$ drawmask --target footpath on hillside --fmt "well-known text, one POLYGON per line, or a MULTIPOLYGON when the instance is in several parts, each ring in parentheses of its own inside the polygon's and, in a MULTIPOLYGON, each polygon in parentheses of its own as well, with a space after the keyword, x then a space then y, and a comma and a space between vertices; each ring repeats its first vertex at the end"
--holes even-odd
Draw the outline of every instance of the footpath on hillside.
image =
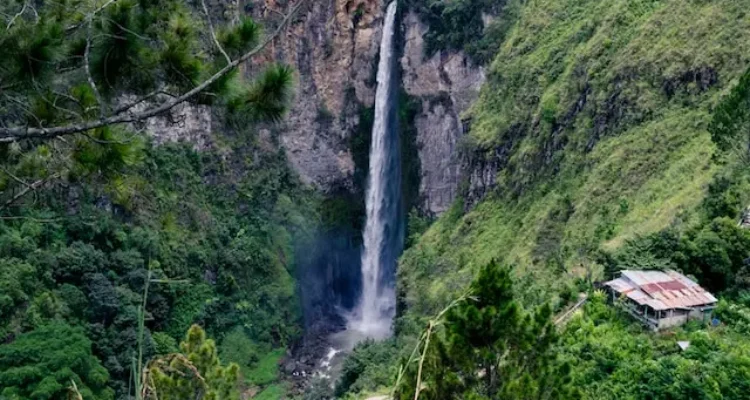
POLYGON ((585 304, 589 296, 585 293, 580 293, 578 302, 574 305, 561 314, 558 318, 555 319, 554 323, 556 327, 564 326, 570 319, 575 312, 577 310, 585 304))

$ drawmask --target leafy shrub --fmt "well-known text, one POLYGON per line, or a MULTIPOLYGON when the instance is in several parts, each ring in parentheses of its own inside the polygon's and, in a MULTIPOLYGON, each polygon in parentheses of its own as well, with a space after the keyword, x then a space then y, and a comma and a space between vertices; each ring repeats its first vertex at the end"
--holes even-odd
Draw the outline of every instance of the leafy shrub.
POLYGON ((84 334, 83 330, 61 323, 53 323, 39 328, 31 332, 21 335, 12 343, 0 346, 0 389, 0 397, 19 399, 58 399, 67 397, 71 381, 75 381, 81 394, 87 399, 101 400, 114 399, 114 393, 107 385, 109 375, 91 351, 91 342, 84 334))
POLYGON ((249 370, 245 378, 254 385, 264 386, 277 381, 279 374, 279 364, 285 353, 285 349, 276 349, 260 356, 258 361, 253 368, 249 370))
POLYGON ((223 338, 219 347, 219 354, 222 360, 238 364, 245 379, 249 379, 251 372, 254 372, 252 368, 259 362, 260 352, 259 346, 248 337, 242 327, 237 327, 232 330, 223 338))
POLYGON ((167 334, 163 332, 153 332, 152 337, 154 344, 155 355, 165 355, 175 353, 179 350, 176 340, 167 334))
POLYGON ((367 341, 358 344, 343 363, 341 375, 335 387, 335 393, 338 399, 348 392, 355 393, 375 390, 392 384, 395 373, 396 363, 398 355, 398 349, 394 340, 381 342, 367 341))

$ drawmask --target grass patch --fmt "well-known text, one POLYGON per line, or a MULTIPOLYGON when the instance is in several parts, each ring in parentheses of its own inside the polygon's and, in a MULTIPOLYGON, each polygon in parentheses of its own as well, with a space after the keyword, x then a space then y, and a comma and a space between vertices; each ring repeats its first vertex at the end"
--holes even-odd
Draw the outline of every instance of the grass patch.
POLYGON ((286 390, 283 385, 278 384, 274 384, 269 386, 262 391, 256 396, 252 398, 255 400, 277 400, 282 399, 285 394, 286 394, 286 390))
POLYGON ((279 374, 279 363, 286 351, 283 348, 274 350, 261 357, 256 365, 248 373, 247 380, 252 383, 259 386, 263 386, 277 381, 279 374))

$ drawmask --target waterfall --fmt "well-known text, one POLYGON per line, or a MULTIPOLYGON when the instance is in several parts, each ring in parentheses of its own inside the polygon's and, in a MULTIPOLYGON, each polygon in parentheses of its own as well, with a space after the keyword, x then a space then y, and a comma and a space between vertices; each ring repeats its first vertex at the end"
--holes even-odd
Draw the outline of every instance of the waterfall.
POLYGON ((380 49, 375 106, 375 115, 369 161, 369 173, 366 197, 366 222, 363 234, 364 247, 361 260, 362 280, 362 293, 357 307, 349 323, 349 327, 373 338, 383 338, 390 334, 392 321, 395 314, 395 274, 397 259, 402 250, 403 240, 403 228, 401 210, 401 185, 400 154, 396 112, 393 107, 396 100, 394 85, 395 56, 393 51, 397 5, 397 1, 393 1, 387 8, 380 49))

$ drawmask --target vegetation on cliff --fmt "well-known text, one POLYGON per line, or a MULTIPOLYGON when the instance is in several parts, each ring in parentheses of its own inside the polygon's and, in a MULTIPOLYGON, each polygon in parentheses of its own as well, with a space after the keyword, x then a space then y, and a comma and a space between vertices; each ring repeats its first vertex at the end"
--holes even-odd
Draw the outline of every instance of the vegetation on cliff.
POLYGON ((524 304, 540 304, 550 299, 550 294, 567 292, 578 279, 601 278, 610 255, 630 241, 673 227, 681 233, 702 226, 707 217, 737 217, 744 207, 744 193, 737 185, 738 177, 729 173, 737 163, 716 154, 709 130, 716 107, 731 91, 750 64, 747 46, 748 20, 742 10, 745 5, 736 1, 700 2, 643 1, 601 2, 542 1, 525 4, 488 70, 488 82, 470 113, 471 129, 462 144, 468 167, 464 195, 403 258, 400 281, 410 312, 427 313, 444 303, 444 295, 468 284, 478 267, 494 259, 514 266, 514 277, 529 289, 520 294, 524 304), (723 199, 734 201, 726 215, 717 215, 706 202, 723 199), (481 170, 496 176, 492 181, 479 180, 481 170))
POLYGON ((0 281, 3 291, 1 332, 6 341, 57 320, 82 327, 93 344, 93 351, 110 373, 110 386, 123 395, 131 378, 131 365, 136 349, 137 315, 148 270, 157 278, 174 281, 151 285, 146 305, 146 356, 173 351, 192 323, 199 323, 221 344, 223 352, 234 355, 231 361, 241 361, 250 371, 273 348, 286 346, 300 334, 301 312, 295 289, 295 240, 304 241, 315 220, 314 198, 299 187, 280 154, 258 152, 253 159, 249 150, 236 147, 236 153, 197 153, 186 145, 165 145, 146 148, 141 162, 126 169, 116 183, 99 184, 89 180, 37 192, 37 204, 19 208, 2 221, 0 240, 3 267, 0 281))

